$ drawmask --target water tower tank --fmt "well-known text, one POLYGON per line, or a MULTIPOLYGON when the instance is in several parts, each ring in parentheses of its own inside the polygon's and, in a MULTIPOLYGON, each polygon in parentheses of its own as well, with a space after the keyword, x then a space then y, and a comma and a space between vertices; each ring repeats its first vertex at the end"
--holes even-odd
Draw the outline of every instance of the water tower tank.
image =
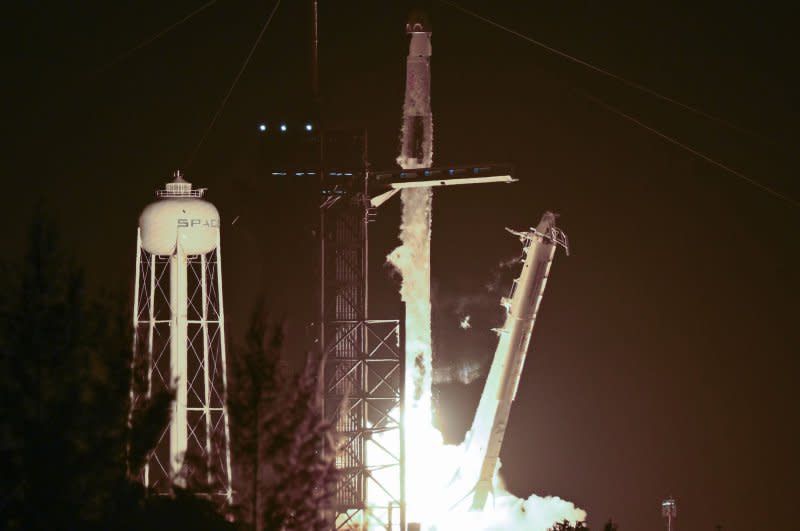
POLYGON ((170 255, 176 252, 179 241, 184 255, 204 254, 214 250, 217 244, 217 230, 220 225, 219 213, 214 205, 201 198, 205 189, 193 189, 191 184, 183 179, 180 172, 176 172, 174 181, 166 184, 165 189, 157 192, 158 200, 148 205, 142 212, 139 219, 142 248, 151 254, 162 255, 170 255))

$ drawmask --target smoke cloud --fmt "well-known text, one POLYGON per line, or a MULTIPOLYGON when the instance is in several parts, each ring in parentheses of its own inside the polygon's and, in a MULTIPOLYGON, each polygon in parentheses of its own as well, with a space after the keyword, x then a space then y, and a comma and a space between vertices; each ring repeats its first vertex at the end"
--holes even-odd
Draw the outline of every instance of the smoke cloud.
MULTIPOLYGON (((469 500, 478 478, 474 473, 482 464, 468 455, 465 445, 445 445, 440 431, 433 427, 432 386, 434 378, 432 358, 430 258, 432 207, 432 191, 428 188, 402 190, 401 244, 386 257, 402 277, 400 293, 406 309, 405 410, 402 420, 405 430, 405 466, 407 517, 408 522, 419 522, 425 531, 512 530, 544 531, 560 520, 576 521, 585 519, 586 514, 572 504, 558 498, 532 496, 524 500, 509 494, 496 473, 494 497, 481 513, 471 512, 463 500, 469 500)), ((401 152, 396 161, 405 170, 431 166, 433 153, 433 125, 430 110, 429 69, 430 35, 414 34, 407 64, 407 79, 401 135, 401 152)), ((469 383, 480 375, 481 366, 476 363, 464 363, 437 371, 437 379, 469 383)), ((400 455, 386 434, 376 433, 370 443, 400 455)), ((368 502, 375 507, 387 507, 386 491, 372 489, 368 502)), ((382 474, 380 463, 371 459, 368 449, 367 462, 375 467, 375 477, 382 474)), ((520 261, 516 258, 500 262, 498 270, 507 269, 520 261)), ((489 292, 496 290, 501 278, 500 274, 486 287, 489 292)), ((468 314, 461 322, 464 329, 470 327, 468 314)), ((466 314, 461 307, 456 315, 466 314)), ((397 478, 386 476, 387 483, 397 478)))
MULTIPOLYGON (((475 362, 463 362, 433 371, 430 290, 430 246, 432 207, 432 194, 430 189, 406 189, 401 196, 403 205, 400 235, 402 245, 391 252, 387 259, 402 276, 401 297, 406 306, 406 410, 405 414, 406 446, 407 517, 409 522, 420 522, 424 530, 451 531, 480 530, 508 530, 545 531, 555 523, 566 519, 572 522, 585 521, 586 513, 569 502, 556 497, 541 497, 534 494, 523 500, 507 492, 498 472, 495 476, 493 494, 482 513, 473 512, 463 500, 470 501, 477 477, 474 473, 480 464, 468 454, 465 444, 447 446, 432 422, 431 384, 457 382, 468 384, 481 375, 482 366, 475 362)), ((498 269, 508 269, 520 261, 516 258, 499 262, 498 269)), ((378 440, 382 446, 389 446, 389 441, 378 440)))
POLYGON ((470 384, 482 375, 482 365, 476 361, 464 361, 456 364, 442 367, 435 367, 433 375, 433 383, 438 385, 443 384, 460 383, 466 385, 470 384))

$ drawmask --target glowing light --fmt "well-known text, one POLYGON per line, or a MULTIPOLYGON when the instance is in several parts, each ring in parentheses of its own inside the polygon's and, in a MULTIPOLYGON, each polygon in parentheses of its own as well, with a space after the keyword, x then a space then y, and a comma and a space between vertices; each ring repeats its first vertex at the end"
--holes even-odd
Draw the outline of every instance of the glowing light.
POLYGON ((281 124, 280 127, 281 132, 286 132, 287 130, 287 128, 286 124, 281 124))
POLYGON ((259 125, 259 129, 261 132, 265 132, 267 129, 267 125, 265 124, 261 124, 259 125))
POLYGON ((466 315, 460 322, 460 328, 465 330, 471 328, 470 319, 470 315, 466 315))
MULTIPOLYGON (((480 471, 483 456, 470 453, 466 444, 445 445, 440 432, 433 426, 431 390, 432 376, 431 310, 430 299, 430 251, 432 192, 426 188, 401 190, 403 208, 400 236, 403 243, 386 258, 402 273, 401 296, 406 306, 406 409, 404 418, 406 438, 405 478, 406 482, 407 521, 421 523, 421 529, 442 531, 515 530, 546 531, 555 523, 566 519, 572 522, 585 521, 586 513, 569 502, 556 497, 541 497, 533 495, 523 500, 507 492, 499 473, 501 463, 497 463, 490 500, 481 512, 471 511, 472 497, 480 471)), ((399 452, 396 440, 378 432, 367 446, 367 462, 380 482, 394 490, 399 479, 390 473, 381 475, 381 454, 399 452)), ((469 383, 480 373, 480 367, 475 363, 453 368, 445 377, 447 381, 469 383)), ((378 489, 369 489, 368 503, 373 511, 390 503, 390 496, 378 489)), ((466 316, 462 324, 470 325, 466 316)))
MULTIPOLYGON (((544 531, 560 520, 583 521, 587 514, 569 502, 556 498, 532 496, 524 501, 506 492, 498 472, 500 465, 498 461, 493 480, 493 497, 481 512, 471 511, 472 497, 483 461, 481 455, 470 455, 466 444, 445 445, 440 432, 433 426, 432 405, 433 358, 431 326, 430 254, 432 210, 432 190, 426 187, 406 187, 401 190, 402 214, 400 233, 401 244, 386 257, 402 276, 401 298, 405 304, 405 407, 401 421, 404 426, 405 462, 401 464, 405 471, 406 521, 420 524, 423 531, 519 530, 544 531)), ((433 154, 433 126, 430 108, 429 78, 430 34, 412 35, 411 51, 426 53, 410 53, 407 65, 407 81, 401 137, 402 147, 397 160, 403 178, 425 172, 431 165, 433 154)), ((392 501, 389 492, 399 492, 399 475, 387 468, 386 454, 400 455, 399 439, 388 431, 374 433, 366 447, 366 459, 372 478, 389 489, 367 488, 368 513, 385 515, 392 501)), ((473 365, 451 372, 456 378, 473 379, 481 367, 473 365)), ((365 522, 351 522, 351 529, 377 529, 367 515, 365 522)), ((469 326, 468 315, 462 323, 463 329, 469 326)), ((448 175, 456 175, 456 170, 448 169, 448 175)), ((397 419, 398 410, 389 413, 397 419)))
POLYGON ((305 126, 306 131, 312 131, 313 128, 311 123, 307 123, 305 126))

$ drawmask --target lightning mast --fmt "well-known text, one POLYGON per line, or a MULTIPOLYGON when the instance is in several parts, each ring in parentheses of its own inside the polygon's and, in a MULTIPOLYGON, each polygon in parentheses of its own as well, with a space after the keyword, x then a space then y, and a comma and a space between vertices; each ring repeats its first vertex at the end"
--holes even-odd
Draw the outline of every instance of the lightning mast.
POLYGON ((672 531, 673 528, 672 523, 673 519, 677 517, 677 508, 676 503, 674 499, 670 498, 671 499, 664 500, 661 505, 661 512, 666 521, 668 531, 672 531))

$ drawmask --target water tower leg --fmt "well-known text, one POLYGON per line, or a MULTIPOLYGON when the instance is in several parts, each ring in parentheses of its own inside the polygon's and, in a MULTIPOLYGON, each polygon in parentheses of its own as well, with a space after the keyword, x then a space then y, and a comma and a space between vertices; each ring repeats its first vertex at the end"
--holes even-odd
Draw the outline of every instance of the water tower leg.
POLYGON ((221 360, 222 368, 221 366, 223 388, 222 397, 222 410, 224 427, 225 479, 226 496, 228 503, 233 503, 232 492, 232 477, 229 422, 227 404, 227 392, 228 388, 227 375, 226 340, 225 332, 222 275, 221 239, 219 229, 217 229, 216 266, 218 305, 217 309, 221 360))
POLYGON ((207 258, 207 254, 201 255, 201 284, 202 310, 201 322, 203 349, 203 363, 204 391, 203 412, 205 419, 205 461, 207 469, 207 480, 210 484, 212 480, 212 423, 210 405, 211 407, 210 396, 211 374, 209 368, 209 344, 208 323, 207 258))
MULTIPOLYGON (((186 256, 179 244, 176 253, 170 258, 170 296, 171 316, 170 353, 171 383, 177 386, 173 409, 172 421, 170 427, 170 472, 174 479, 181 471, 188 441, 187 424, 187 318, 188 311, 187 304, 187 279, 186 256)), ((185 486, 185 481, 178 477, 174 482, 180 486, 185 486)))

